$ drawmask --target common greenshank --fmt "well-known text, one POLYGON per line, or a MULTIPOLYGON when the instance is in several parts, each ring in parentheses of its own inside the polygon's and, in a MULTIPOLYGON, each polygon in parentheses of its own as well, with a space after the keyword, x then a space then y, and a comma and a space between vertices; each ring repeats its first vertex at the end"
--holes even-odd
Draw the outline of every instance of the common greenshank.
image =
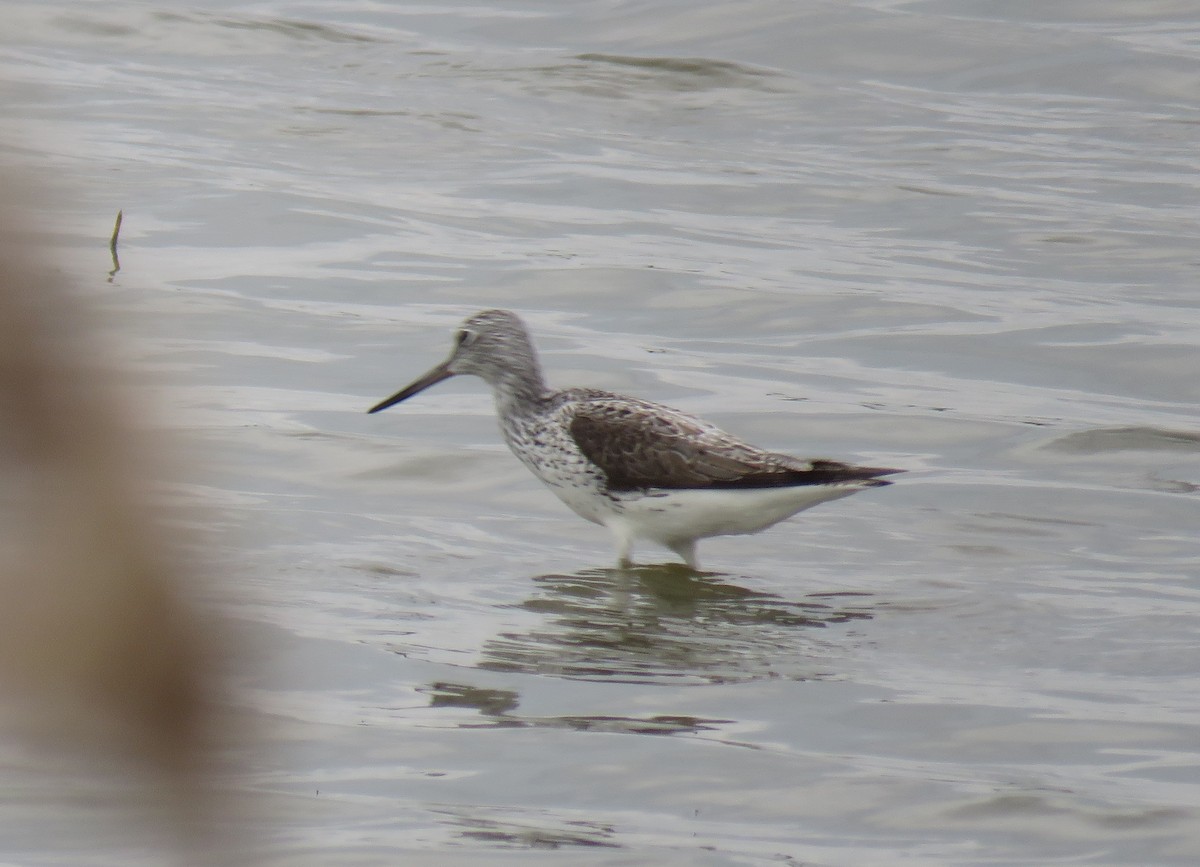
POLYGON ((589 388, 548 389, 527 330, 520 317, 507 310, 486 310, 467 318, 458 330, 450 357, 367 412, 380 412, 454 375, 477 375, 492 387, 503 437, 514 454, 575 513, 589 521, 606 526, 614 535, 620 566, 630 566, 634 539, 648 540, 669 548, 697 570, 696 544, 699 539, 720 535, 756 533, 814 505, 891 483, 878 477, 903 472, 898 469, 857 466, 826 459, 804 459, 757 448, 679 410, 640 399, 589 388))

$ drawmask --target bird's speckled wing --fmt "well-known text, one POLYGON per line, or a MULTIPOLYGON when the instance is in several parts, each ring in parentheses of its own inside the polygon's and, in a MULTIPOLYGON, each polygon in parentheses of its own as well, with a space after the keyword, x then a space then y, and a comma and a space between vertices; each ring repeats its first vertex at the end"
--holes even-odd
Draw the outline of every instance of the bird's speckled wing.
POLYGON ((859 467, 828 460, 806 460, 758 449, 735 438, 717 428, 669 407, 603 392, 580 389, 571 391, 569 431, 584 455, 606 474, 609 488, 616 491, 649 488, 684 489, 719 488, 756 488, 860 482, 863 486, 889 484, 874 477, 901 471, 892 469, 859 467))

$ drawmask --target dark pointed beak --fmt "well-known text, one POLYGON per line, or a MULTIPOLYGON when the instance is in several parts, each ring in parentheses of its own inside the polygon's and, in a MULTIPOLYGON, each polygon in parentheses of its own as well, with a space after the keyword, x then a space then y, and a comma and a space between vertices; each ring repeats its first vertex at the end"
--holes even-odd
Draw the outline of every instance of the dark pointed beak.
POLYGON ((368 414, 375 413, 388 408, 438 383, 455 375, 449 368, 449 360, 440 364, 418 379, 400 391, 377 404, 368 410, 368 414))

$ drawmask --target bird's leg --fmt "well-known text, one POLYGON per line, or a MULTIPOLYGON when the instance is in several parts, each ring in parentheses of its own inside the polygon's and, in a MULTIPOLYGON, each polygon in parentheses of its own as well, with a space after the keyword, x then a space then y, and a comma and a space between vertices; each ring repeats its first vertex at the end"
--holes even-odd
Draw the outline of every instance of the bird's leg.
POLYGON ((688 567, 694 571, 698 571, 699 567, 698 561, 696 555, 696 539, 685 539, 671 542, 667 545, 672 551, 682 558, 688 567))
POLYGON ((618 524, 609 524, 608 527, 613 534, 618 556, 617 569, 626 569, 634 565, 632 558, 632 545, 633 541, 632 534, 618 524))

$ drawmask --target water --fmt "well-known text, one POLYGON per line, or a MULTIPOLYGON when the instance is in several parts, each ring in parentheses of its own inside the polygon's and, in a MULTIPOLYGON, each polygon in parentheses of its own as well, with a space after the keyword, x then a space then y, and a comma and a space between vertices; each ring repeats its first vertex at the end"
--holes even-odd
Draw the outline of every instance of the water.
MULTIPOLYGON (((1188 2, 628 2, 143 4, 9 3, 0 72, 8 84, 4 158, 58 194, 46 207, 63 267, 103 311, 123 364, 154 376, 154 422, 189 436, 197 469, 179 498, 206 505, 213 558, 241 595, 232 606, 267 658, 240 678, 241 702, 265 722, 269 748, 246 756, 232 785, 255 796, 243 820, 268 864, 1194 864, 1200 857, 1200 659, 1198 357, 1200 17, 1188 2), (703 542, 701 577, 667 566, 615 574, 606 533, 573 517, 502 448, 482 383, 456 379, 380 416, 363 411, 443 357, 457 321, 485 305, 516 308, 529 320, 552 383, 604 387, 674 404, 771 448, 910 468, 895 486, 824 506, 758 536, 703 542), (109 281, 107 239, 117 209, 125 209, 120 270, 109 281)), ((146 855, 10 767, 0 858, 15 864, 135 863, 146 855)))

